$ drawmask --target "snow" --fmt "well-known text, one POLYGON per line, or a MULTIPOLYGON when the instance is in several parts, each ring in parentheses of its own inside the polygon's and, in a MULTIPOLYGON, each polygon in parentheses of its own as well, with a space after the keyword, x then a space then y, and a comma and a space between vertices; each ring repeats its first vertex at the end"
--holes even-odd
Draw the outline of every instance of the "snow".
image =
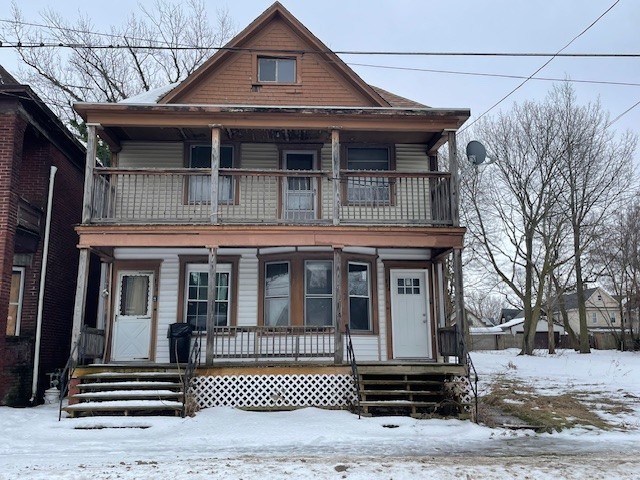
POLYGON ((609 398, 625 401, 632 411, 609 417, 621 426, 607 431, 577 427, 552 434, 536 434, 528 430, 493 429, 467 421, 438 419, 421 420, 404 417, 359 418, 348 412, 309 408, 284 412, 250 412, 229 408, 212 408, 200 411, 194 418, 164 417, 98 417, 57 420, 57 404, 25 409, 0 408, 0 479, 166 479, 308 479, 443 479, 580 479, 637 478, 640 464, 635 453, 640 442, 640 354, 597 350, 588 356, 565 351, 553 356, 541 353, 533 357, 517 356, 517 349, 498 352, 473 352, 472 358, 481 377, 480 388, 485 389, 494 378, 514 378, 542 392, 590 391, 604 399, 609 398))
POLYGON ((161 98, 178 85, 180 84, 178 82, 167 85, 146 91, 139 94, 120 101, 117 103, 126 104, 156 104, 160 98, 161 98))

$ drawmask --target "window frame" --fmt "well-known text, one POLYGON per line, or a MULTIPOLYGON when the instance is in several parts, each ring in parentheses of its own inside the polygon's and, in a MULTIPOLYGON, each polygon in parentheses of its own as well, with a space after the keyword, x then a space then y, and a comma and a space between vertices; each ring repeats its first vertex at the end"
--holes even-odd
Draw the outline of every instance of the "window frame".
MULTIPOLYGON (((236 176, 226 175, 219 175, 219 187, 218 204, 231 205, 235 205, 239 204, 239 183, 236 176), (221 181, 225 178, 230 178, 230 194, 225 198, 220 199, 220 187, 221 181)), ((211 149, 211 144, 202 142, 184 142, 184 167, 191 170, 196 170, 200 168, 206 168, 211 169, 210 160, 208 167, 192 167, 192 153, 193 149, 198 147, 211 149)), ((186 205, 206 205, 211 203, 211 198, 191 199, 191 180, 200 177, 194 176, 188 176, 185 179, 183 202, 186 205)), ((222 160, 222 149, 231 148, 231 167, 219 167, 219 169, 231 169, 238 168, 240 147, 238 144, 225 142, 220 145, 222 160)), ((202 183, 210 184, 210 178, 202 183)))
MULTIPOLYGON (((209 273, 208 264, 196 263, 188 263, 185 265, 184 290, 185 292, 183 300, 183 316, 185 323, 188 323, 188 306, 190 301, 194 301, 200 303, 204 302, 199 299, 190 300, 188 292, 190 287, 189 283, 190 273, 209 273)), ((228 282, 227 286, 228 290, 226 300, 224 300, 227 304, 227 325, 216 325, 216 327, 227 327, 231 326, 231 318, 232 272, 231 264, 222 264, 220 263, 216 265, 216 277, 221 274, 228 274, 228 282)), ((203 329, 197 329, 197 321, 193 331, 199 334, 206 334, 206 317, 205 324, 203 329)), ((219 301, 216 297, 215 303, 222 303, 224 301, 219 301)), ((205 306, 209 300, 204 299, 205 306)), ((216 289, 219 288, 216 279, 216 289)))
MULTIPOLYGON (((197 265, 201 266, 208 271, 208 257, 199 255, 179 255, 178 306, 176 314, 176 322, 181 323, 186 322, 186 308, 188 296, 187 290, 188 270, 188 265, 197 265)), ((228 265, 230 270, 229 291, 228 327, 232 327, 237 325, 238 300, 238 287, 239 283, 238 274, 240 256, 230 256, 224 255, 217 258, 216 270, 218 273, 218 267, 224 267, 228 265)), ((194 329, 194 334, 202 335, 206 335, 206 330, 196 331, 194 329)))
POLYGON ((21 318, 24 299, 24 288, 26 272, 26 268, 23 266, 12 266, 12 282, 14 274, 19 274, 20 276, 17 301, 13 302, 12 303, 10 295, 9 302, 9 310, 12 304, 15 304, 16 308, 16 317, 14 323, 13 334, 8 332, 9 325, 8 318, 6 323, 5 335, 8 337, 16 337, 20 336, 21 318))
POLYGON ((303 295, 304 293, 303 307, 303 325, 315 327, 329 327, 333 326, 333 321, 328 325, 312 325, 308 323, 308 305, 307 301, 310 299, 330 299, 331 303, 331 320, 333 320, 334 305, 335 299, 334 301, 333 274, 333 260, 329 259, 303 259, 303 266, 304 286, 303 295), (330 274, 331 292, 329 295, 325 294, 311 294, 308 290, 308 286, 307 266, 312 263, 325 263, 330 265, 330 274))
MULTIPOLYGON (((342 145, 341 150, 341 170, 352 172, 362 171, 363 172, 396 172, 396 150, 394 144, 370 144, 352 143, 342 145), (388 170, 379 170, 349 169, 349 153, 350 149, 386 149, 387 155, 388 170)), ((389 192, 389 200, 377 203, 373 206, 373 201, 367 200, 349 200, 349 178, 347 177, 342 183, 341 193, 344 205, 360 206, 372 208, 395 206, 396 202, 396 192, 395 179, 389 176, 386 180, 389 192)))
POLYGON ((292 283, 291 279, 292 275, 292 269, 291 262, 274 260, 274 261, 265 262, 262 272, 264 272, 261 282, 262 292, 262 300, 264 308, 263 311, 263 325, 271 327, 284 327, 292 325, 292 283), (280 264, 287 265, 287 270, 289 281, 287 296, 273 296, 267 297, 266 279, 267 280, 266 270, 269 265, 275 265, 280 264), (266 311, 267 313, 266 304, 268 299, 280 299, 283 298, 287 299, 288 314, 287 325, 271 325, 266 322, 266 311))
POLYGON ((262 54, 256 54, 255 67, 256 71, 255 78, 257 84, 266 85, 293 85, 299 83, 299 76, 298 71, 299 61, 299 57, 295 55, 292 56, 288 55, 281 55, 277 56, 262 54), (292 61, 294 70, 293 73, 293 81, 282 81, 278 80, 279 64, 282 61, 292 61), (261 60, 270 60, 275 61, 275 80, 266 80, 261 78, 261 60))
POLYGON ((359 260, 347 260, 345 270, 347 274, 346 292, 347 300, 346 304, 347 306, 347 317, 348 324, 352 333, 374 333, 373 308, 373 294, 372 281, 373 275, 371 262, 359 260), (350 272, 349 267, 352 265, 363 265, 367 267, 367 291, 368 295, 364 297, 361 295, 351 295, 349 287, 349 274, 350 272), (351 321, 351 297, 356 298, 367 298, 368 314, 368 319, 369 327, 366 329, 353 329, 351 321))

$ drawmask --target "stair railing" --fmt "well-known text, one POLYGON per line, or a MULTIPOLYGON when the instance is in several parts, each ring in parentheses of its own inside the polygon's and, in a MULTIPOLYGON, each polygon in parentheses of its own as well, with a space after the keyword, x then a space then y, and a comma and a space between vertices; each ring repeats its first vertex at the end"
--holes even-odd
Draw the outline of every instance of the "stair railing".
POLYGON ((187 400, 192 379, 195 373, 196 368, 200 365, 201 347, 201 336, 197 333, 194 338, 192 347, 190 351, 189 359, 185 367, 184 375, 182 379, 183 383, 183 401, 182 418, 186 417, 186 412, 187 400))
POLYGON ((349 325, 345 325, 345 330, 347 341, 347 359, 350 364, 354 383, 355 393, 355 403, 359 420, 361 417, 360 392, 360 386, 358 369, 354 351, 351 337, 349 325))
POLYGON ((468 367, 467 370, 467 379, 472 390, 474 398, 474 413, 473 417, 475 423, 478 423, 478 376, 477 371, 474 365, 469 351, 467 347, 465 342, 464 335, 460 334, 460 342, 461 354, 464 355, 465 360, 468 367), (473 380, 472 382, 471 375, 473 371, 473 380))

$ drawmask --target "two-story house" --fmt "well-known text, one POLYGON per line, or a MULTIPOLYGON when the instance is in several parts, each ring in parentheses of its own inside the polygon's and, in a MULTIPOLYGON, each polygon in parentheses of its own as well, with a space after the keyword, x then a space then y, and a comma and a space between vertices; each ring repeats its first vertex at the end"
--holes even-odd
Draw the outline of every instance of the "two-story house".
POLYGON ((175 323, 189 323, 202 350, 192 387, 200 406, 225 405, 252 407, 316 405, 343 405, 352 398, 353 379, 346 352, 352 344, 363 381, 366 373, 382 375, 362 389, 389 391, 360 397, 366 410, 412 397, 411 413, 435 411, 441 403, 412 393, 417 384, 427 385, 431 374, 447 380, 467 374, 462 355, 451 335, 444 261, 462 249, 464 229, 458 225, 456 180, 455 133, 471 114, 467 109, 431 108, 367 84, 277 1, 183 82, 118 103, 81 103, 74 105, 90 131, 83 221, 78 228, 80 253, 74 339, 80 337, 88 253, 97 252, 106 266, 103 295, 107 343, 103 365, 80 369, 78 376, 124 368, 132 375, 146 366, 158 369, 170 361, 167 327, 175 323), (96 135, 109 145, 114 156, 108 168, 94 165, 96 135), (381 380, 386 374, 398 376, 395 390, 381 380), (443 161, 436 152, 448 141, 450 156, 443 161))
POLYGON ((50 386, 46 374, 64 366, 69 350, 78 259, 76 226, 81 218, 85 149, 64 126, 28 85, 21 84, 0 66, 0 404, 24 405, 41 402, 43 390, 50 386))

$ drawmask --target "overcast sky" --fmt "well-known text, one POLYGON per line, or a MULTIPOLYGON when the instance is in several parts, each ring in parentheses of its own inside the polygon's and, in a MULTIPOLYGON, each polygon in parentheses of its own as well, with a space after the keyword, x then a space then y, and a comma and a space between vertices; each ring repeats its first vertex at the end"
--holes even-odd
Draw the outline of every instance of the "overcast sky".
MULTIPOLYGON (((454 0, 442 1, 420 0, 281 0, 283 4, 304 24, 330 48, 337 51, 507 52, 556 52, 587 27, 612 5, 616 0, 538 0, 534 1, 500 0, 454 0)), ((518 85, 523 80, 383 68, 392 67, 529 76, 549 58, 408 57, 401 56, 342 55, 343 59, 368 83, 434 107, 454 107, 471 108, 472 121, 518 85), (355 63, 375 65, 379 67, 359 66, 355 63)), ((565 53, 640 53, 640 0, 620 0, 615 7, 567 49, 565 53)), ((640 58, 556 58, 536 76, 547 78, 640 83, 640 58)), ((132 11, 137 9, 135 1, 111 0, 107 2, 91 2, 84 0, 29 0, 19 2, 27 21, 40 21, 39 11, 49 6, 74 18, 79 10, 90 14, 98 31, 107 31, 110 24, 117 24, 132 11)), ((640 86, 628 86, 576 83, 575 88, 581 102, 600 100, 613 119, 640 101, 640 86)), ((272 0, 204 0, 213 9, 227 7, 238 32, 271 4, 272 0)), ((543 98, 552 86, 550 81, 531 80, 497 108, 507 110, 514 101, 543 98)), ((617 130, 630 129, 640 133, 640 104, 613 124, 617 130)), ((0 63, 15 73, 17 62, 11 50, 2 48, 0 52, 0 63)), ((7 0, 0 6, 0 19, 10 18, 7 0)), ((152 4, 153 0, 141 0, 142 5, 152 4)))

